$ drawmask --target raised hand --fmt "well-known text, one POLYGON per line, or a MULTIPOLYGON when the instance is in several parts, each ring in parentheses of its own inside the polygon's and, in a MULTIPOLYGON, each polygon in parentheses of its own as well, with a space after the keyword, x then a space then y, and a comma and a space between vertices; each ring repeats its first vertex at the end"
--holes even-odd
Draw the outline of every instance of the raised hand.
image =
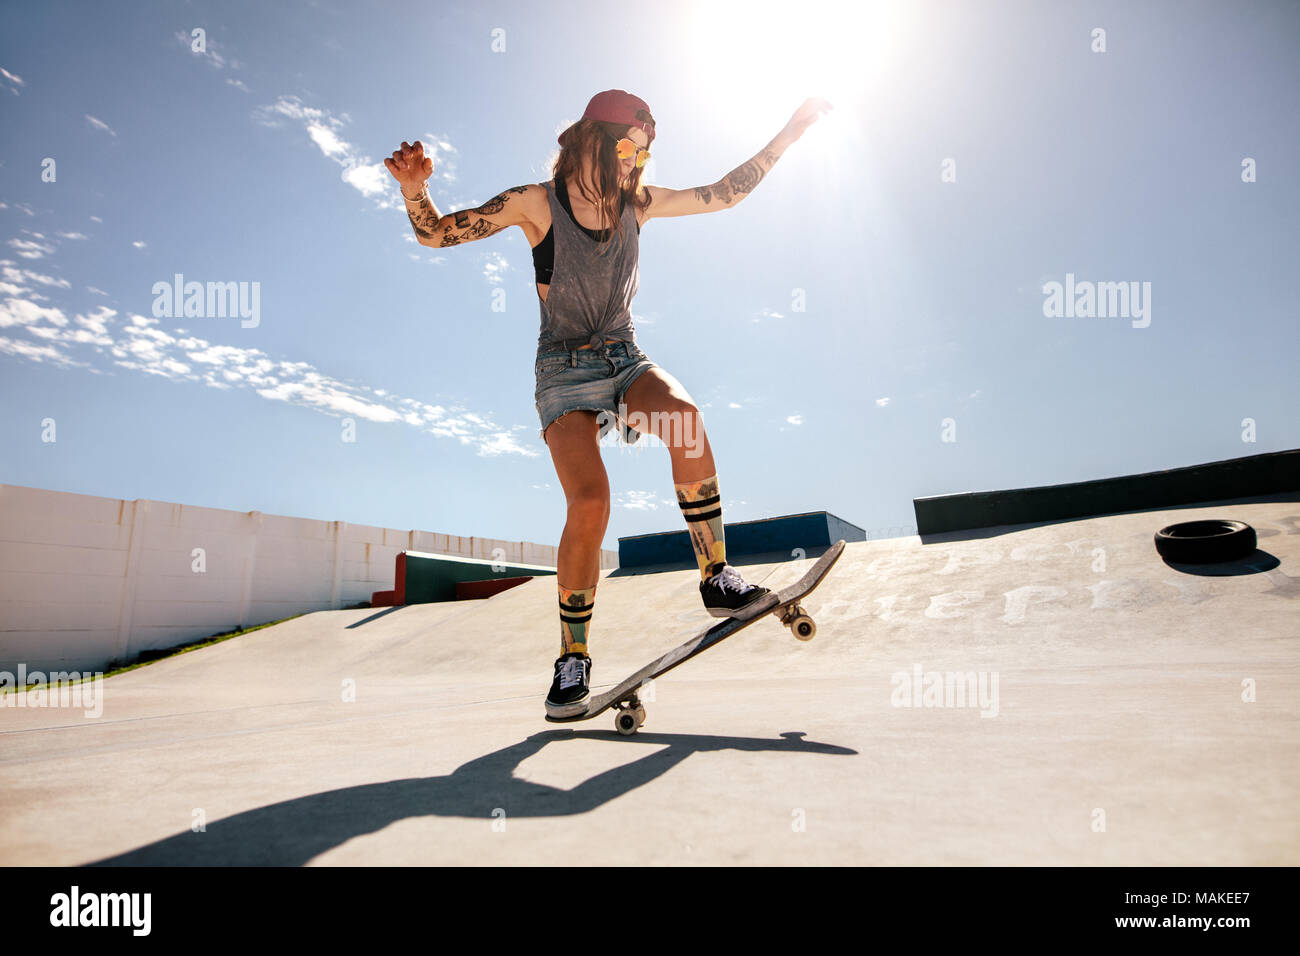
POLYGON ((393 152, 390 158, 384 159, 384 165, 397 181, 404 194, 409 196, 418 193, 422 185, 433 172, 433 160, 424 154, 424 147, 420 141, 416 140, 413 145, 403 141, 400 149, 393 152))
POLYGON ((826 99, 814 97, 805 100, 795 112, 787 124, 784 131, 791 141, 796 140, 801 137, 805 130, 820 117, 823 112, 829 112, 833 107, 826 99))

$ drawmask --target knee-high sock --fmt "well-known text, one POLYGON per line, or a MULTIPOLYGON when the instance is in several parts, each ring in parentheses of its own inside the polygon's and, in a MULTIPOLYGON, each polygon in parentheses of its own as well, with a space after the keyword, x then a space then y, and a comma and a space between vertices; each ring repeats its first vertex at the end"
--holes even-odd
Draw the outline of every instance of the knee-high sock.
POLYGON ((717 475, 697 481, 674 484, 679 504, 688 526, 691 542, 697 558, 702 578, 706 579, 719 571, 726 561, 724 532, 717 475))
POLYGON ((569 653, 587 653, 587 642, 594 601, 596 586, 584 589, 567 588, 557 582, 562 645, 561 655, 569 653))

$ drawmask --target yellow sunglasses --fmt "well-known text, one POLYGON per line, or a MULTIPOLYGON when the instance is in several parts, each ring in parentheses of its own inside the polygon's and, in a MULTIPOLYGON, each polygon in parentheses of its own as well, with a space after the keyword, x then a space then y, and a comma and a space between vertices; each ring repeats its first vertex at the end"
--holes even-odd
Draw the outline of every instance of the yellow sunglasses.
POLYGON ((644 166, 650 157, 649 149, 640 147, 628 137, 617 139, 616 146, 617 155, 619 159, 627 159, 637 154, 635 166, 639 168, 644 166))

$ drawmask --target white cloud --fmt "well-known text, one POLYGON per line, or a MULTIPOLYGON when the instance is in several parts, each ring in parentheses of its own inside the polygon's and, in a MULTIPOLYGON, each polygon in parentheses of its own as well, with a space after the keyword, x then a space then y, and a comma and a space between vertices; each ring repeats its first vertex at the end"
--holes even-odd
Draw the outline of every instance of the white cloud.
POLYGON ((25 86, 24 81, 19 77, 0 67, 0 77, 5 83, 9 85, 10 90, 14 95, 18 95, 18 88, 25 86))
POLYGON ((654 511, 661 505, 677 504, 676 502, 658 498, 656 493, 651 491, 631 490, 615 494, 614 502, 617 506, 627 510, 648 511, 654 511))
MULTIPOLYGON (((427 132, 419 141, 424 146, 425 155, 433 161, 433 169, 430 179, 447 184, 457 182, 457 164, 453 154, 458 154, 458 150, 446 137, 427 132)), ((457 202, 449 208, 456 208, 471 204, 470 202, 457 202)))
POLYGON ((514 435, 498 432, 488 439, 480 443, 478 454, 482 456, 492 456, 509 453, 514 454, 530 454, 529 450, 518 443, 514 435))
POLYGON ((73 240, 88 240, 88 236, 79 232, 61 232, 57 234, 62 238, 73 240))
POLYGON ((384 194, 389 188, 391 177, 382 163, 366 165, 356 165, 346 169, 342 175, 343 180, 361 192, 368 198, 384 194))
POLYGON ((132 242, 132 246, 138 249, 142 249, 146 247, 147 243, 142 240, 137 240, 132 242))
POLYGON ((875 404, 879 407, 884 407, 888 406, 892 402, 891 398, 887 397, 883 397, 875 400, 875 404))
POLYGON ((47 243, 14 238, 9 240, 8 245, 14 249, 20 257, 28 259, 39 259, 55 251, 55 247, 47 243))
POLYGON ((791 415, 786 418, 786 422, 789 424, 798 426, 803 424, 803 419, 801 415, 795 414, 796 415, 791 415))
POLYGON ((117 311, 105 306, 101 306, 87 315, 76 315, 73 322, 97 336, 105 337, 106 340, 98 344, 111 344, 111 339, 107 339, 109 332, 107 322, 117 315, 117 311))
POLYGON ((116 132, 103 121, 89 114, 85 114, 85 119, 89 122, 92 127, 106 132, 115 137, 117 136, 116 132))
POLYGON ((61 353, 57 347, 50 345, 34 345, 30 343, 17 341, 0 335, 0 352, 25 358, 38 362, 49 362, 62 366, 76 366, 85 367, 87 363, 74 361, 61 353))
POLYGON ((504 256, 496 252, 486 254, 483 274, 490 283, 501 283, 505 273, 508 269, 508 263, 504 256))
POLYGON ((40 328, 42 322, 47 322, 56 329, 66 327, 69 321, 59 308, 39 306, 27 300, 11 296, 0 305, 0 327, 22 326, 31 329, 40 328))
POLYGON ((336 116, 323 109, 307 106, 296 96, 281 96, 273 104, 256 108, 252 113, 254 121, 266 126, 280 127, 286 119, 299 124, 312 142, 324 156, 343 167, 342 180, 376 203, 379 208, 390 209, 402 206, 395 196, 396 183, 381 162, 374 162, 342 135, 349 119, 346 113, 336 116))
POLYGON ((346 154, 349 150, 349 145, 338 137, 334 130, 327 126, 316 122, 311 122, 306 125, 309 136, 325 155, 332 158, 346 154))
POLYGON ((535 458, 539 452, 521 443, 521 437, 535 433, 531 425, 498 426, 489 415, 457 406, 448 408, 327 376, 308 363, 277 359, 257 349, 210 342, 179 327, 164 326, 158 319, 134 313, 121 316, 116 310, 102 305, 69 318, 61 308, 38 304, 34 286, 66 289, 66 281, 24 269, 13 259, 0 259, 0 291, 7 296, 0 304, 0 328, 17 328, 38 343, 0 336, 0 352, 39 362, 81 367, 99 375, 114 366, 174 380, 184 380, 221 390, 246 388, 269 400, 286 402, 336 416, 349 416, 380 424, 405 424, 437 438, 451 438, 474 449, 479 456, 514 454, 535 458), (98 362, 81 361, 78 352, 98 362))
POLYGON ((16 268, 14 261, 5 259, 0 261, 0 273, 7 282, 15 283, 22 285, 31 282, 46 286, 58 288, 70 288, 70 283, 66 280, 49 276, 29 270, 16 268))
POLYGON ((219 52, 219 46, 205 31, 204 38, 204 50, 198 51, 193 49, 194 38, 188 33, 184 31, 178 31, 172 35, 190 52, 206 60, 216 70, 233 69, 241 69, 243 65, 239 60, 229 59, 219 52))

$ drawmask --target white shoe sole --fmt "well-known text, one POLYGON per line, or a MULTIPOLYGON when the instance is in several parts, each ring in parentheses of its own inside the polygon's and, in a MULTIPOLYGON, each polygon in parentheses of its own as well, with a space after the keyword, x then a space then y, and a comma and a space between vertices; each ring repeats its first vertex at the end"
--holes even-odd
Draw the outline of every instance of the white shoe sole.
POLYGON ((574 716, 585 712, 590 698, 590 693, 588 696, 577 702, 564 705, 555 705, 547 701, 545 707, 547 715, 558 718, 574 716))
POLYGON ((713 607, 705 606, 706 611, 712 616, 718 618, 734 617, 740 614, 753 603, 762 599, 769 592, 764 592, 740 607, 733 609, 722 607, 713 607))

